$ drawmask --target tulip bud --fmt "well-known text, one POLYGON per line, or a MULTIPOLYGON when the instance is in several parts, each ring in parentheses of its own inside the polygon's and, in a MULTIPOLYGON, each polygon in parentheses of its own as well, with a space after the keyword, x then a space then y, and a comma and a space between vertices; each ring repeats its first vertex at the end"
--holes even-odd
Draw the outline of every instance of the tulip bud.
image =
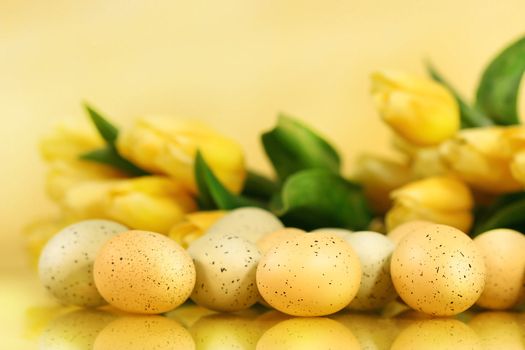
POLYGON ((441 224, 446 224, 457 228, 468 233, 473 221, 472 207, 473 209, 473 197, 468 187, 462 182, 452 177, 444 176, 436 176, 413 182, 406 185, 392 192, 391 196, 394 202, 393 206, 388 212, 386 216, 387 230, 391 231, 397 226, 403 223, 416 220, 422 220, 429 221, 441 224))
POLYGON ((397 133, 411 143, 420 146, 429 146, 438 144, 454 135, 459 130, 460 124, 459 107, 453 95, 442 85, 432 80, 412 76, 396 72, 378 72, 372 75, 372 93, 375 104, 384 121, 397 133))
MULTIPOLYGON (((453 172, 457 176, 477 190, 494 194, 514 192, 522 189, 523 185, 515 179, 511 170, 511 166, 517 146, 513 128, 502 127, 485 127, 462 130, 453 138, 444 142, 440 147, 440 153, 443 160, 453 172)), ((519 177, 518 163, 516 163, 514 172, 519 177)))
POLYGON ((189 191, 196 193, 197 189, 194 174, 194 161, 197 150, 201 152, 207 163, 224 186, 233 192, 239 193, 242 188, 246 174, 242 149, 236 142, 218 133, 202 123, 171 118, 155 117, 145 117, 137 120, 132 127, 122 130, 117 141, 118 150, 127 159, 152 173, 168 175, 178 182, 183 184, 189 191))
POLYGON ((186 214, 183 220, 175 224, 169 231, 168 236, 185 248, 189 247, 189 244, 203 235, 204 235, 208 228, 212 226, 215 222, 224 216, 227 212, 220 210, 214 211, 202 211, 186 214))

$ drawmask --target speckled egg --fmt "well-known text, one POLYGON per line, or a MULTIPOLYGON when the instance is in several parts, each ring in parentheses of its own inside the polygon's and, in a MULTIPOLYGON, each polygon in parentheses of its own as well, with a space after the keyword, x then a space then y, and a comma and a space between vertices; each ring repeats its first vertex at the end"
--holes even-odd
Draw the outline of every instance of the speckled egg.
POLYGON ((257 289, 255 280, 256 270, 260 257, 260 252, 255 244, 241 237, 233 235, 221 235, 217 236, 209 235, 191 245, 188 251, 195 264, 197 275, 196 283, 191 298, 195 303, 213 310, 224 311, 237 311, 245 309, 256 303, 259 295, 257 289))
POLYGON ((334 234, 344 239, 345 238, 349 235, 352 234, 353 231, 347 229, 339 228, 321 228, 311 231, 311 233, 323 233, 334 234))
POLYGON ((301 235, 306 234, 306 232, 300 229, 294 228, 284 228, 266 235, 257 241, 257 246, 263 255, 274 246, 284 240, 288 239, 292 239, 301 235))
POLYGON ((446 316, 458 314, 473 305, 482 293, 485 282, 485 266, 482 254, 471 239, 465 234, 459 230, 450 226, 436 224, 423 227, 405 236, 399 243, 392 256, 391 263, 391 274, 394 285, 401 298, 411 307, 416 310, 435 316, 446 316))
POLYGON ((400 333, 392 345, 391 350, 407 350, 438 349, 471 350, 483 349, 480 340, 472 329, 462 322, 454 319, 428 319, 414 322, 400 333))
POLYGON ((371 310, 381 308, 398 296, 392 282, 390 274, 390 259, 396 245, 388 238, 380 233, 369 231, 362 231, 350 234, 345 239, 352 247, 359 257, 362 270, 361 282, 359 290, 349 306, 350 309, 359 310, 371 310))
POLYGON ((244 238, 253 243, 255 243, 265 235, 276 231, 284 227, 280 220, 271 212, 255 207, 246 207, 233 210, 213 224, 207 231, 205 235, 235 235, 244 238))
POLYGON ((434 223, 429 221, 421 220, 413 220, 415 221, 410 221, 402 224, 394 228, 394 229, 387 233, 387 237, 397 245, 401 241, 404 236, 420 229, 428 225, 433 225, 434 223))
POLYGON ((91 307, 102 305, 106 303, 95 287, 93 275, 93 266, 95 258, 100 248, 111 238, 120 233, 128 230, 128 228, 118 223, 106 220, 85 220, 69 226, 57 233, 45 246, 40 256, 38 268, 40 280, 47 290, 64 304, 91 307))
POLYGON ((47 327, 43 332, 39 340, 39 349, 44 350, 64 350, 68 349, 89 350, 93 349, 94 342, 99 333, 104 329, 106 325, 116 319, 116 316, 106 312, 91 309, 87 310, 83 309, 70 312, 60 316, 49 323, 47 327))
POLYGON ((358 256, 348 243, 334 234, 320 233, 309 233, 290 240, 286 240, 270 249, 262 258, 257 269, 257 285, 262 297, 274 308, 284 313, 297 316, 316 316, 327 315, 338 311, 347 306, 356 294, 359 288, 361 276, 361 268, 358 256))
POLYGON ((127 316, 119 318, 106 326, 97 337, 93 349, 96 350, 124 350, 145 349, 158 350, 179 349, 190 350, 195 349, 195 344, 189 332, 181 325, 177 322, 168 318, 159 316, 127 316))
POLYGON ((312 350, 326 349, 357 350, 361 349, 359 343, 351 331, 338 322, 328 318, 315 317, 307 318, 293 318, 279 323, 266 331, 259 340, 256 347, 257 350, 287 350, 291 349, 312 350))
POLYGON ((481 312, 475 314, 473 318, 468 321, 468 325, 478 336, 484 349, 494 349, 517 350, 524 349, 525 331, 522 321, 517 317, 518 313, 504 312, 481 312))
POLYGON ((519 303, 523 298, 524 294, 525 274, 525 236, 519 232, 508 229, 494 229, 486 232, 474 238, 474 242, 483 255, 486 268, 486 281, 484 290, 477 302, 477 305, 490 309, 507 309, 512 307, 519 303))
POLYGON ((108 241, 101 249, 95 261, 94 267, 95 283, 102 296, 112 305, 122 310, 135 313, 155 314, 168 311, 178 306, 187 300, 192 291, 195 284, 195 268, 192 260, 188 253, 177 243, 163 235, 151 232, 134 230, 119 234, 108 241))

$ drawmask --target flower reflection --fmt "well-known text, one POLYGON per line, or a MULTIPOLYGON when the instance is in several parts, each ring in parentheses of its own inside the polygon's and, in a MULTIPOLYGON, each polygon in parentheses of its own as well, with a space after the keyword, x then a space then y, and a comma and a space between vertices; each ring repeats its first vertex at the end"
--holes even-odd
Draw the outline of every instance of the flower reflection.
POLYGON ((294 349, 301 350, 316 349, 331 349, 352 350, 361 348, 358 341, 351 331, 340 323, 332 319, 321 317, 306 317, 302 318, 296 317, 280 322, 266 331, 258 341, 256 350, 274 350, 285 349, 289 350, 294 349))
POLYGON ((54 350, 61 349, 67 349, 92 350, 96 337, 102 329, 116 318, 116 316, 106 312, 95 310, 77 310, 62 315, 51 321, 40 337, 40 349, 45 350, 50 349, 54 350))

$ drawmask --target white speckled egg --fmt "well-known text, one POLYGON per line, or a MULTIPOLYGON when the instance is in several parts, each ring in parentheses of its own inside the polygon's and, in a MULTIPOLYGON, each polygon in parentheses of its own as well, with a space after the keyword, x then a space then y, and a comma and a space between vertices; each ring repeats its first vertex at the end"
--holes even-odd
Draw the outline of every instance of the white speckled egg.
POLYGON ((134 230, 119 234, 108 241, 101 249, 95 261, 94 267, 95 283, 101 294, 111 305, 127 312, 151 314, 166 312, 178 306, 187 300, 192 291, 195 284, 195 269, 192 259, 184 249, 174 241, 161 234, 151 232, 134 230))
POLYGON ((86 220, 66 227, 49 240, 41 253, 38 266, 40 279, 45 288, 64 304, 74 305, 86 307, 92 307, 106 304, 96 288, 93 276, 93 266, 95 258, 99 250, 111 237, 128 230, 128 228, 118 223, 106 220, 86 220))
POLYGON ((41 335, 39 343, 39 349, 44 350, 67 350, 71 349, 88 350, 92 349, 97 336, 104 327, 115 319, 117 316, 101 311, 91 309, 89 310, 76 310, 60 316, 52 321, 50 323, 41 335))
POLYGON ((434 224, 426 226, 407 235, 400 241, 392 256, 391 263, 391 274, 394 285, 401 298, 411 307, 416 310, 435 316, 446 316, 458 314, 473 305, 482 293, 485 282, 485 264, 481 253, 474 243, 466 234, 451 226, 434 224))
POLYGON ((508 229, 494 229, 486 232, 474 238, 474 242, 483 255, 486 268, 486 281, 484 290, 480 297, 477 301, 477 305, 491 309, 497 309, 501 310, 511 308, 521 301, 525 293, 524 287, 525 279, 525 236, 519 232, 508 229))
POLYGON ((288 239, 292 239, 296 237, 307 233, 301 229, 293 228, 284 228, 266 235, 257 241, 257 245, 260 251, 263 255, 270 249, 282 241, 288 239))
POLYGON ((320 233, 309 233, 290 240, 286 240, 270 249, 262 258, 257 269, 257 285, 264 300, 276 309, 284 313, 297 316, 316 316, 327 315, 338 311, 347 306, 356 294, 359 288, 361 276, 361 268, 358 256, 348 243, 334 234, 320 233))
POLYGON ((390 271, 390 259, 396 245, 388 238, 380 233, 369 231, 360 231, 348 235, 345 239, 352 247, 359 257, 362 270, 361 282, 359 290, 349 306, 350 309, 359 310, 371 310, 381 308, 397 297, 397 294, 391 280, 390 271))
POLYGON ((243 238, 253 243, 255 243, 265 235, 283 228, 284 227, 280 220, 275 215, 268 211, 254 207, 245 207, 233 210, 213 224, 207 231, 205 235, 235 235, 243 238))
POLYGON ((221 235, 217 236, 209 235, 191 245, 188 251, 194 261, 197 273, 197 278, 191 298, 195 303, 213 310, 224 311, 236 311, 248 308, 257 302, 258 294, 255 279, 256 270, 260 257, 260 252, 255 244, 241 237, 233 235, 221 235))
POLYGON ((190 334, 184 327, 174 320, 165 317, 157 316, 128 316, 119 318, 106 326, 97 337, 93 349, 96 350, 126 350, 145 349, 158 350, 179 349, 190 350, 195 349, 195 344, 190 334))
POLYGON ((315 317, 293 318, 279 323, 266 331, 258 341, 256 350, 287 350, 291 349, 310 350, 328 349, 355 350, 361 349, 359 343, 351 331, 338 322, 328 318, 315 317))

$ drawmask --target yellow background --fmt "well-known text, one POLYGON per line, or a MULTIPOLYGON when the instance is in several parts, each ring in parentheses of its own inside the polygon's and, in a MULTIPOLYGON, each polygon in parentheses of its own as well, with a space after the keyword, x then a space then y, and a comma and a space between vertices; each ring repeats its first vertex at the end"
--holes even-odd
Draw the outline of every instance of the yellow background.
MULTIPOLYGON (((389 134, 375 113, 368 93, 370 72, 379 68, 392 68, 423 74, 422 59, 429 58, 470 98, 482 67, 502 46, 524 33, 525 1, 438 0, 361 1, 237 0, 209 1, 109 1, 105 0, 47 1, 1 0, 0 5, 0 157, 2 164, 0 175, 1 206, 0 215, 0 274, 4 280, 24 269, 26 262, 22 252, 21 228, 29 221, 54 210, 43 194, 44 167, 37 152, 37 140, 59 120, 65 118, 86 118, 80 107, 81 100, 90 101, 121 125, 135 116, 147 113, 162 113, 202 119, 239 141, 245 148, 249 165, 268 171, 258 138, 260 132, 271 127, 279 110, 301 118, 329 137, 345 157, 345 172, 350 170, 352 157, 359 151, 386 150, 389 134)), ((25 293, 4 288, 0 293, 6 306, 11 293, 25 293)), ((18 306, 10 300, 11 309, 18 306)))

